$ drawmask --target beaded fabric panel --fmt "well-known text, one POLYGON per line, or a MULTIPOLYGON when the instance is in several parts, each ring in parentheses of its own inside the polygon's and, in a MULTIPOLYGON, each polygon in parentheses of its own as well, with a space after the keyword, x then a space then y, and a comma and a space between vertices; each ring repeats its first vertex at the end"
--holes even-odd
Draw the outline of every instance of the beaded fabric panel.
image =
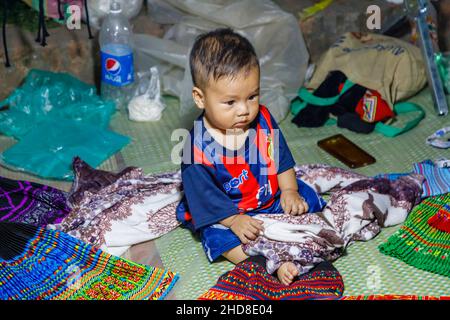
POLYGON ((137 264, 112 255, 59 231, 39 228, 34 237, 29 240, 22 253, 9 260, 0 259, 0 300, 137 300, 148 299, 155 300, 164 298, 178 279, 178 275, 166 270, 154 267, 137 264))
POLYGON ((295 300, 318 299, 337 299, 342 295, 344 288, 343 280, 337 270, 325 270, 313 271, 303 275, 289 286, 282 285, 277 278, 267 273, 266 269, 259 264, 252 261, 245 261, 235 266, 233 270, 227 272, 220 277, 216 285, 198 298, 200 300, 295 300))
POLYGON ((385 254, 399 259, 417 268, 442 275, 446 276, 450 276, 450 233, 441 231, 429 225, 428 220, 439 212, 445 205, 450 203, 450 193, 425 199, 413 209, 403 226, 384 243, 379 246, 379 250, 385 254))

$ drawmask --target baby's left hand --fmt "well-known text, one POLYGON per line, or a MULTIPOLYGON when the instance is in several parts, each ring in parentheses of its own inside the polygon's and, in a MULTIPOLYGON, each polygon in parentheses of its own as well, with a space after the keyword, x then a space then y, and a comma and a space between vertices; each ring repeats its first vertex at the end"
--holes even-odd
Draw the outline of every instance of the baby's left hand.
POLYGON ((286 190, 281 192, 281 197, 280 199, 281 205, 284 211, 284 213, 294 215, 298 215, 303 214, 307 212, 309 208, 308 205, 304 199, 299 195, 298 191, 294 190, 286 190))

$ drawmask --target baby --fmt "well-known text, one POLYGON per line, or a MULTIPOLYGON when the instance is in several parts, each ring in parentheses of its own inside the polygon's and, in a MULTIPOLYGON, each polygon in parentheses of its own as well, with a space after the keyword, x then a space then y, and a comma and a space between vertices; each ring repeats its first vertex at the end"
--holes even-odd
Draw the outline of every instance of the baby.
MULTIPOLYGON (((325 203, 312 188, 296 178, 294 168, 295 162, 276 122, 266 107, 259 104, 260 88, 260 66, 254 48, 247 39, 229 29, 219 29, 201 35, 196 39, 190 54, 190 66, 194 86, 192 92, 194 102, 204 113, 196 120, 184 147, 181 167, 184 195, 177 208, 177 217, 183 225, 200 234, 202 244, 208 258, 212 262, 221 256, 236 264, 248 258, 241 246, 257 238, 264 231, 262 222, 252 217, 257 214, 268 213, 282 213, 294 215, 320 211, 325 203)), ((296 266, 291 262, 285 261, 277 271, 278 280, 288 286, 298 274, 296 266)))

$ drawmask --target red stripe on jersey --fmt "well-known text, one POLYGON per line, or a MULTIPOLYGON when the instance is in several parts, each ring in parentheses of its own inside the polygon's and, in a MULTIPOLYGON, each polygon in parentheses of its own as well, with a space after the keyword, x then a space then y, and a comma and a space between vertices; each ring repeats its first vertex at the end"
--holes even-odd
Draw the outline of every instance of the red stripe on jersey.
MULTIPOLYGON (((267 136, 267 128, 265 131, 258 122, 257 129, 257 146, 260 154, 268 165, 268 180, 270 184, 272 191, 272 195, 275 195, 278 190, 278 183, 277 176, 276 165, 275 161, 271 159, 268 152, 269 144, 267 136)), ((260 111, 267 123, 269 128, 269 136, 272 142, 272 154, 275 152, 274 147, 274 137, 273 126, 271 121, 269 112, 265 106, 261 106, 260 111)))
POLYGON ((208 166, 213 167, 213 165, 208 159, 205 153, 201 150, 195 145, 193 146, 194 156, 194 163, 197 164, 203 164, 208 166))
POLYGON ((243 169, 247 171, 247 180, 243 181, 238 187, 242 197, 238 204, 238 208, 246 210, 250 208, 255 210, 257 207, 258 201, 256 197, 259 189, 259 183, 254 176, 250 169, 249 165, 242 156, 232 157, 226 157, 225 154, 222 158, 222 162, 225 168, 230 174, 234 178, 239 179, 239 176, 243 173, 243 169))

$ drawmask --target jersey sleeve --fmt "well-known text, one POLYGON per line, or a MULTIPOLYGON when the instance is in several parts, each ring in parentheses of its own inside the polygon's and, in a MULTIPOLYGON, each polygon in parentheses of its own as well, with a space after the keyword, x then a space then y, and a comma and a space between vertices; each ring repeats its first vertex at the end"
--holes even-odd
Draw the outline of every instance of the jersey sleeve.
POLYGON ((283 173, 285 171, 295 166, 295 161, 286 142, 285 138, 276 121, 269 112, 272 128, 277 130, 278 134, 278 139, 275 139, 275 152, 279 151, 278 152, 278 157, 275 158, 278 159, 277 168, 277 174, 283 173), (278 146, 276 145, 278 141, 278 146))
POLYGON ((195 230, 218 222, 226 218, 239 213, 238 208, 223 190, 214 174, 214 168, 200 164, 193 164, 183 168, 182 173, 182 182, 189 213, 192 218, 192 223, 195 230))

